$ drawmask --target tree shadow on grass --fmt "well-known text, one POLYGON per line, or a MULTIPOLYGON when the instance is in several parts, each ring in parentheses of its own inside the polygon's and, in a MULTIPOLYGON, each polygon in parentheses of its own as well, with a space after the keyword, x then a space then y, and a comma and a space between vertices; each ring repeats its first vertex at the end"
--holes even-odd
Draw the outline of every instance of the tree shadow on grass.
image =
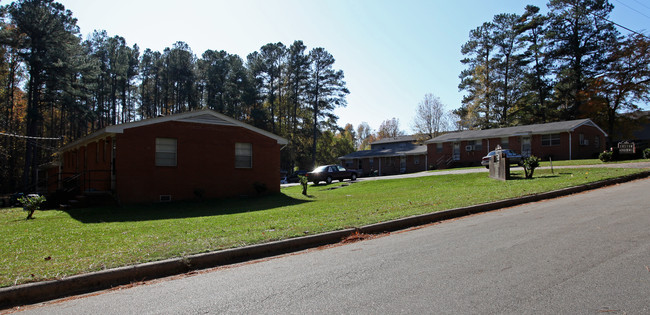
POLYGON ((190 218, 225 215, 267 210, 306 203, 313 201, 297 199, 279 193, 258 197, 248 197, 194 201, 185 201, 139 205, 129 205, 121 207, 116 206, 73 209, 64 210, 74 219, 83 223, 128 222, 174 219, 190 218))

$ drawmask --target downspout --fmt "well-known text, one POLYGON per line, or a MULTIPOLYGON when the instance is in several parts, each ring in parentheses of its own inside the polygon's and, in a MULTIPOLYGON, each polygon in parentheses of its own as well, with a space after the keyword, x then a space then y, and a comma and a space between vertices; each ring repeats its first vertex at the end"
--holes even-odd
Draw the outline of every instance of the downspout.
POLYGON ((569 133, 569 160, 572 160, 572 133, 571 131, 567 132, 569 133))

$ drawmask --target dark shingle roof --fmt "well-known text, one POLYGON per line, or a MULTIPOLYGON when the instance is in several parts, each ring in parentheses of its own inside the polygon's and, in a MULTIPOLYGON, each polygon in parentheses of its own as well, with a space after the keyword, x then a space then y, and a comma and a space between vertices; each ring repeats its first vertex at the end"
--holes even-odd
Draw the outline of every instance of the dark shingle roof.
POLYGON ((415 136, 411 135, 407 135, 405 136, 399 136, 395 137, 385 138, 372 142, 371 145, 402 142, 414 142, 418 139, 415 136))
POLYGON ((417 145, 402 150, 398 149, 378 149, 366 150, 354 152, 344 156, 338 158, 341 160, 348 159, 370 158, 379 157, 405 156, 406 155, 422 155, 427 153, 427 147, 424 145, 417 145))
POLYGON ((493 129, 477 130, 471 130, 449 133, 426 141, 425 143, 437 143, 457 141, 507 137, 511 136, 541 134, 547 134, 572 131, 578 127, 584 125, 592 126, 597 128, 606 136, 605 132, 589 119, 582 119, 578 120, 575 120, 542 124, 527 125, 493 129))

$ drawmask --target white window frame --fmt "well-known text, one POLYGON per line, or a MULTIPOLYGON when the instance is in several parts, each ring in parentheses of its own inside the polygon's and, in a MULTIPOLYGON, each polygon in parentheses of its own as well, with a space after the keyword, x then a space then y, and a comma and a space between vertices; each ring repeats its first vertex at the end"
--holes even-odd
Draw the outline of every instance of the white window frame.
POLYGON ((252 168, 253 152, 252 143, 235 143, 235 168, 244 169, 248 169, 252 168))
POLYGON ((173 138, 156 138, 155 143, 155 165, 165 167, 173 167, 177 166, 177 139, 173 138))

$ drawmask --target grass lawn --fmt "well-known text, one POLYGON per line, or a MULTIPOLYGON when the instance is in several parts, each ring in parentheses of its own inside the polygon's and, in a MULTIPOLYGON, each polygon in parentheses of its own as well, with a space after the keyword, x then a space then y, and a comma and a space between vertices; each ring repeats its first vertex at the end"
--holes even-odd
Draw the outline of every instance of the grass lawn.
MULTIPOLYGON (((564 166, 587 165, 597 165, 616 164, 620 164, 640 162, 650 162, 650 159, 646 159, 628 160, 609 162, 605 163, 598 159, 585 159, 583 160, 569 160, 553 161, 553 166, 564 166)), ((540 166, 550 166, 550 161, 540 161, 540 166)))
POLYGON ((249 199, 232 199, 137 206, 85 209, 37 211, 33 220, 25 220, 26 213, 19 208, 0 209, 0 286, 5 286, 61 277, 109 268, 282 239, 364 225, 404 217, 553 190, 642 171, 638 169, 593 169, 563 169, 551 174, 550 170, 537 170, 533 180, 524 180, 522 172, 513 172, 519 179, 503 182, 489 179, 486 173, 421 177, 417 178, 358 182, 343 186, 339 183, 309 187, 309 197, 301 196, 301 187, 297 186, 282 189, 282 193, 249 199))

